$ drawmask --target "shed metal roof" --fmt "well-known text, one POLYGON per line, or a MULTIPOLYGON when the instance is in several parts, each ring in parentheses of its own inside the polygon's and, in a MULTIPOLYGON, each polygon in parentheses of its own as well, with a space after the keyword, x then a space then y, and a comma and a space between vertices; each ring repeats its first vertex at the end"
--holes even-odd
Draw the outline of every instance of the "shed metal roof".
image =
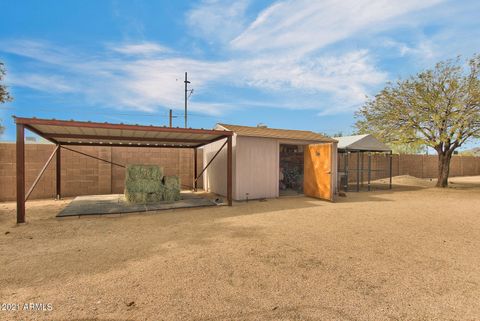
POLYGON ((114 146, 161 147, 192 148, 199 147, 212 142, 232 135, 232 133, 226 130, 217 130, 182 128, 174 128, 157 126, 133 125, 91 122, 58 120, 52 119, 24 118, 14 117, 16 123, 25 125, 26 128, 41 136, 55 144, 68 145, 114 146))
POLYGON ((266 138, 287 139, 308 141, 329 142, 336 142, 336 140, 311 131, 297 130, 277 129, 265 127, 255 127, 225 124, 219 123, 221 127, 231 131, 240 136, 259 137, 266 138))
POLYGON ((391 148, 390 148, 370 134, 366 134, 362 135, 358 135, 339 137, 334 137, 338 142, 338 149, 360 150, 367 151, 391 151, 391 148))

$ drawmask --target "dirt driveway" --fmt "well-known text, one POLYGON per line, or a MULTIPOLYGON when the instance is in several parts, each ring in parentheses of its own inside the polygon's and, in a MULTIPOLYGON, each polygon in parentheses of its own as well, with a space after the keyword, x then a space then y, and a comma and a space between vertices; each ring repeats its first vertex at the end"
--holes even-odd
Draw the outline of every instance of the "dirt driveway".
POLYGON ((29 311, 0 311, 0 320, 342 320, 480 320, 480 177, 454 178, 452 188, 442 190, 428 187, 430 182, 398 177, 394 191, 351 193, 334 204, 303 197, 236 203, 232 208, 222 207, 103 217, 89 217, 58 220, 53 217, 68 201, 34 201, 27 203, 27 225, 15 226, 15 203, 0 203, 0 303, 15 304, 22 310, 24 303, 36 303, 29 311))

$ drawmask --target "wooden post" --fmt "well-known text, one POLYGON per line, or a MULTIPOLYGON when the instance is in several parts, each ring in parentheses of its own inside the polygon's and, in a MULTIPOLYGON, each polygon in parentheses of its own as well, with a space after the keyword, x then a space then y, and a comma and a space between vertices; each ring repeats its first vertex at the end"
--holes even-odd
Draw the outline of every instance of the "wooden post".
POLYGON ((349 168, 348 163, 349 157, 349 153, 346 149, 345 153, 344 168, 345 178, 345 182, 344 191, 347 192, 348 192, 349 178, 349 173, 348 175, 349 168))
POLYGON ((357 175, 356 180, 357 178, 356 187, 358 193, 360 190, 360 159, 360 153, 361 152, 357 151, 357 175))
POLYGON ((25 223, 25 140, 24 136, 25 132, 24 124, 16 124, 17 131, 16 136, 16 183, 17 187, 16 191, 17 203, 17 223, 25 223))
POLYGON ((228 136, 227 141, 227 194, 228 206, 232 206, 232 197, 233 179, 232 175, 233 170, 232 161, 232 136, 228 136))
POLYGON ((361 170, 360 174, 361 176, 360 182, 361 180, 361 185, 363 188, 364 184, 364 153, 366 152, 361 152, 361 170))
POLYGON ((193 168, 194 166, 193 183, 194 184, 193 186, 195 193, 197 190, 197 185, 198 187, 197 180, 197 166, 198 168, 197 159, 197 148, 194 148, 194 163, 193 168))
POLYGON ((56 199, 59 200, 61 199, 61 149, 59 144, 58 146, 60 147, 57 149, 56 156, 56 199))
POLYGON ((368 186, 368 191, 372 190, 371 189, 371 152, 369 152, 368 155, 368 184, 367 182, 368 186))
MULTIPOLYGON (((392 189, 392 160, 393 156, 392 151, 390 151, 389 158, 389 189, 392 189)), ((423 166, 422 167, 423 169, 423 166)))

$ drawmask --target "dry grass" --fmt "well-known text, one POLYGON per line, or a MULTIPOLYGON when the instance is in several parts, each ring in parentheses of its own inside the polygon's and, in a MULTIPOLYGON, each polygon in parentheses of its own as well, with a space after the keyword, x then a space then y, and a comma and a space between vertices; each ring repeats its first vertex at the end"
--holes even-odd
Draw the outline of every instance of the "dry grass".
POLYGON ((0 303, 53 303, 53 312, 0 312, 1 320, 343 320, 480 320, 480 177, 453 179, 453 188, 443 190, 427 187, 430 183, 402 176, 392 191, 350 193, 335 204, 302 197, 240 203, 231 208, 223 207, 104 217, 89 217, 58 220, 53 215, 69 201, 34 201, 27 203, 27 225, 14 226, 14 203, 0 203, 0 303))

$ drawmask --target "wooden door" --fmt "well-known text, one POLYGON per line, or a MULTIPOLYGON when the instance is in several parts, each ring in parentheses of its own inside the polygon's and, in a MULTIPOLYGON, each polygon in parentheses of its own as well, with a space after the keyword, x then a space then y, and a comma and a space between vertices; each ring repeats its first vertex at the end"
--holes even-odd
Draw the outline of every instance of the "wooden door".
POLYGON ((330 142, 325 144, 307 145, 304 152, 304 194, 307 196, 333 201, 332 178, 332 152, 333 146, 330 142))

